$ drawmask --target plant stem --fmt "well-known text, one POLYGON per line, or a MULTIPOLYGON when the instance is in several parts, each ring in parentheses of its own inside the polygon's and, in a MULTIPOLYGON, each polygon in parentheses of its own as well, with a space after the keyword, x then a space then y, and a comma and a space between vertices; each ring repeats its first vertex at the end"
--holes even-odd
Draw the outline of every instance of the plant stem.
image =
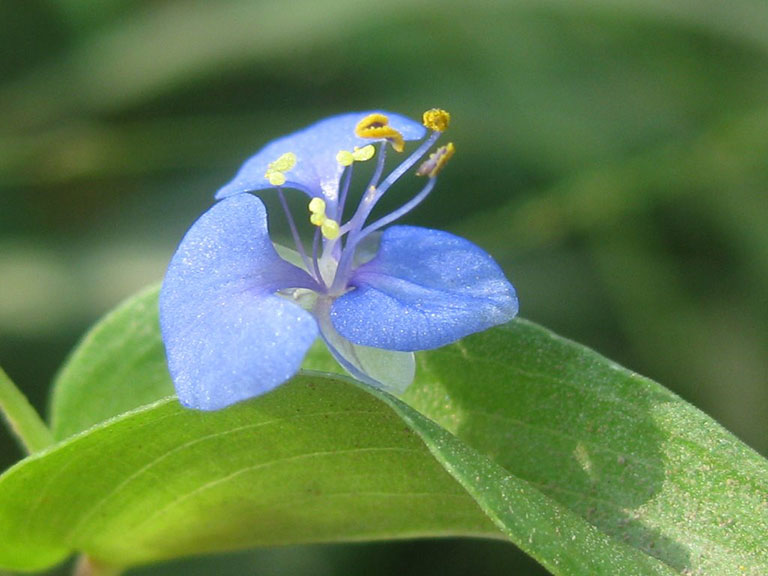
POLYGON ((0 367, 0 412, 7 422, 11 430, 17 438, 23 449, 29 454, 39 451, 53 444, 54 440, 50 431, 41 418, 24 395, 0 367))

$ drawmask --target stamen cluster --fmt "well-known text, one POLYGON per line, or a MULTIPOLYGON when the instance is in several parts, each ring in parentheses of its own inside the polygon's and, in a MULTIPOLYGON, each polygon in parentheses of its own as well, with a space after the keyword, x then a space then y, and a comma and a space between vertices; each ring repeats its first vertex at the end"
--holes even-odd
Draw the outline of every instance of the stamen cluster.
MULTIPOLYGON (((425 160, 417 170, 416 175, 429 177, 429 181, 423 189, 399 209, 367 226, 366 222, 376 204, 398 179, 423 157, 449 124, 450 115, 443 110, 433 109, 424 113, 423 125, 434 130, 420 146, 386 177, 382 179, 386 159, 387 143, 397 152, 404 152, 405 140, 402 134, 389 124, 389 118, 381 113, 370 114, 361 119, 354 128, 355 136, 380 141, 377 166, 356 211, 346 223, 340 225, 349 189, 354 164, 372 159, 376 153, 376 147, 371 144, 349 150, 339 150, 334 158, 344 171, 341 190, 332 215, 328 215, 328 205, 325 199, 318 196, 311 198, 308 205, 311 223, 318 228, 310 259, 304 255, 306 268, 324 289, 338 294, 346 291, 355 252, 362 241, 373 232, 401 217, 424 200, 433 188, 435 178, 455 152, 453 143, 440 147, 425 160), (321 270, 335 269, 334 280, 328 284, 321 270), (319 234, 322 238, 322 253, 320 247, 319 234)), ((296 154, 288 151, 269 164, 265 176, 269 183, 279 188, 286 184, 289 172, 296 164, 296 154)), ((298 254, 307 255, 306 250, 297 232, 293 233, 298 254)), ((292 231, 298 230, 286 202, 282 203, 292 231)))

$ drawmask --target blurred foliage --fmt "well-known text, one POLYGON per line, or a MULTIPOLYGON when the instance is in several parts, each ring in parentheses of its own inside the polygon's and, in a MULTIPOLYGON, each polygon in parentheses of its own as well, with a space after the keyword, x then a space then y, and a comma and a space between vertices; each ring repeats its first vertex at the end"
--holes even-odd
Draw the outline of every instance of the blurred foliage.
MULTIPOLYGON (((458 231, 493 252, 518 287, 523 315, 586 344, 679 392, 764 454, 768 453, 768 194, 768 4, 760 0, 504 0, 389 2, 326 0, 273 1, 133 0, 2 0, 0 12, 0 362, 38 406, 44 406, 50 378, 84 329, 123 297, 160 278, 173 249, 190 223, 210 205, 215 189, 230 178, 243 159, 267 141, 331 113, 379 107, 413 115, 433 106, 447 107, 455 117, 450 136, 459 151, 431 198, 410 216, 411 222, 458 231)), ((348 573, 345 562, 382 562, 384 548, 358 546, 329 552, 307 549, 335 564, 331 572, 348 573)), ((7 466, 19 456, 5 434, 0 436, 0 465, 7 466)), ((421 574, 428 567, 408 562, 421 574)), ((303 573, 321 573, 316 564, 303 573)))

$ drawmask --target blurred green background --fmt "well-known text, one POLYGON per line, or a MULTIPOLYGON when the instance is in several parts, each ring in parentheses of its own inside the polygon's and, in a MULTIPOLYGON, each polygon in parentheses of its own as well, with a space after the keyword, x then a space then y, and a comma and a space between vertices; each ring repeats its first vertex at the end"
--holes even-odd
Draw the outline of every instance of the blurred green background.
MULTIPOLYGON (((655 378, 707 412, 761 453, 768 452, 768 4, 761 0, 646 0, 388 1, 0 0, 0 363, 42 411, 52 375, 85 329, 124 297, 160 277, 180 237, 245 158, 269 140, 336 112, 381 108, 416 116, 435 105, 453 113, 450 136, 459 151, 428 201, 409 216, 410 222, 451 230, 475 241, 495 255, 519 290, 522 315, 592 347, 640 373, 655 378)), ((256 552, 135 571, 139 574, 534 574, 544 573, 509 545, 468 540, 297 548, 256 552)), ((21 455, 4 431, 0 435, 0 467, 5 468, 21 455)))

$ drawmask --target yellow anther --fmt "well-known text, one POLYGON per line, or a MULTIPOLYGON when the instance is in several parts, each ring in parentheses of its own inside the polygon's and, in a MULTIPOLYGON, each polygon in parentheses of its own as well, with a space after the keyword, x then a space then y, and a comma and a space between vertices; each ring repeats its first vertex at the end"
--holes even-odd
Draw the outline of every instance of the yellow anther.
POLYGON ((322 198, 314 197, 309 203, 308 208, 311 213, 310 218, 311 223, 316 226, 321 226, 327 219, 325 211, 326 211, 326 203, 322 198))
POLYGON ((335 220, 329 219, 325 219, 321 225, 321 232, 324 238, 331 240, 338 238, 340 233, 340 228, 339 224, 335 220))
POLYGON ((404 150, 404 140, 402 134, 393 128, 388 123, 388 117, 382 114, 375 113, 369 115, 364 118, 356 125, 355 133, 359 138, 382 139, 387 139, 392 145, 396 152, 401 152, 404 150))
POLYGON ((295 166, 297 159, 294 153, 289 152, 282 155, 276 160, 268 165, 268 166, 265 176, 272 186, 282 186, 286 181, 286 177, 284 173, 290 170, 295 166))
POLYGON ((292 169, 295 165, 297 161, 297 158, 295 154, 291 152, 289 152, 282 155, 276 160, 268 165, 268 172, 274 171, 275 172, 286 172, 292 169))
POLYGON ((326 207, 326 203, 322 198, 318 197, 313 197, 308 206, 309 210, 312 214, 325 214, 326 207))
POLYGON ((375 149, 373 145, 367 145, 361 148, 355 147, 352 154, 354 161, 361 162, 369 160, 373 157, 375 153, 375 149))
POLYGON ((360 120, 356 126, 355 132, 358 137, 369 137, 364 133, 369 130, 374 130, 388 126, 389 121, 386 115, 378 113, 373 113, 360 120))
POLYGON ((428 176, 432 178, 436 177, 448 161, 453 155, 455 151, 454 143, 448 143, 447 145, 439 147, 435 152, 430 155, 428 159, 421 164, 416 173, 419 176, 428 176))
POLYGON ((281 172, 274 171, 272 172, 267 172, 265 175, 272 186, 282 186, 286 181, 285 175, 281 172))
POLYGON ((361 148, 355 146, 352 152, 344 150, 339 151, 336 156, 336 160, 340 165, 345 167, 351 165, 355 162, 367 161, 373 157, 375 153, 375 149, 372 145, 368 145, 361 148))
POLYGON ((423 117, 423 125, 432 131, 443 132, 448 128, 450 121, 450 114, 446 111, 438 108, 434 108, 424 112, 423 117))
POLYGON ((309 203, 308 207, 310 212, 310 222, 314 225, 320 227, 323 237, 332 240, 338 238, 340 231, 340 227, 337 221, 327 218, 326 213, 326 203, 322 198, 314 197, 309 203))
POLYGON ((342 150, 337 153, 336 158, 338 164, 345 167, 352 165, 355 159, 353 153, 345 150, 342 150))

